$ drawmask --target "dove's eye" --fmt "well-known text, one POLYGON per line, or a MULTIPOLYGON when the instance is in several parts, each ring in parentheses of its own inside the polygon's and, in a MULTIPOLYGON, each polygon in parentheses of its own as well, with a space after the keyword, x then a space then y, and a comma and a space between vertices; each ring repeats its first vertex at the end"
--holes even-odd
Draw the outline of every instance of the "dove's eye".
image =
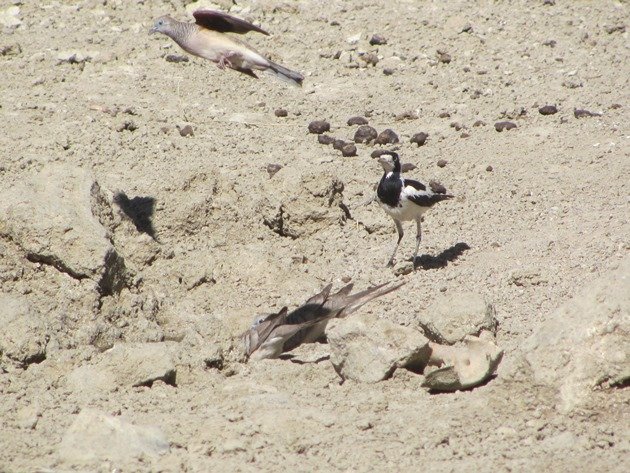
POLYGON ((157 22, 158 26, 162 26, 164 23, 164 21, 162 20, 160 20, 157 22))

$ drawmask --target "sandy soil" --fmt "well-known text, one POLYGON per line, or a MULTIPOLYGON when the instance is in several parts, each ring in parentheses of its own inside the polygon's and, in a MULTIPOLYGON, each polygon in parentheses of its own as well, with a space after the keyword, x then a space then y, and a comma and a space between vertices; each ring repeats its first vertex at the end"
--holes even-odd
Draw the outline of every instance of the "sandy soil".
POLYGON ((89 170, 112 205, 107 229, 129 272, 123 288, 102 292, 90 278, 76 278, 28 255, 0 230, 0 292, 27 300, 46 328, 45 359, 0 368, 0 471, 266 471, 279 468, 300 471, 566 471, 587 466, 594 471, 629 471, 628 388, 593 391, 587 407, 567 412, 557 410, 550 388, 508 378, 526 340, 560 305, 620 264, 630 248, 629 199, 630 192, 628 4, 614 1, 325 1, 257 1, 219 2, 219 7, 255 21, 274 34, 271 38, 249 35, 254 47, 306 76, 302 90, 268 77, 254 80, 203 61, 168 62, 167 54, 185 55, 167 37, 146 35, 154 18, 166 13, 185 20, 187 1, 105 0, 0 2, 4 27, 0 43, 0 188, 3 192, 56 163, 89 170), (361 309, 402 325, 416 326, 425 308, 442 292, 475 291, 494 303, 499 323, 496 341, 506 351, 496 379, 468 392, 434 395, 419 387, 422 377, 405 371, 380 384, 340 383, 323 344, 299 349, 295 358, 246 364, 238 360, 235 340, 255 314, 301 303, 331 281, 338 287, 350 278, 358 288, 395 279, 407 281, 404 288, 361 309), (364 115, 379 132, 389 127, 399 135, 402 160, 418 166, 410 175, 422 181, 438 180, 457 197, 426 214, 419 270, 409 272, 416 228, 408 222, 395 269, 384 267, 396 238, 393 223, 376 204, 363 206, 382 174, 371 145, 357 144, 358 156, 346 157, 307 131, 311 120, 328 119, 332 136, 351 141, 356 127, 345 125, 348 117, 364 115), (70 425, 88 408, 140 425, 157 426, 169 444, 163 453, 80 459, 67 444, 70 425), (74 376, 79 368, 98 366, 105 350, 120 342, 147 343, 168 341, 177 381, 136 387, 74 376), (422 148, 408 141, 418 131, 430 134, 422 148), (498 134, 493 124, 508 120, 518 127, 498 134), (385 45, 368 44, 375 32, 388 39, 385 45), (555 104, 558 113, 542 116, 538 108, 555 104), (369 66, 361 55, 376 52, 379 62, 369 66), (573 109, 585 109, 598 115, 577 119, 573 109), (284 166, 271 179, 266 169, 270 163, 284 166), (177 127, 192 125, 193 136, 181 136, 177 127), (6 13, 17 3, 18 15, 6 13))

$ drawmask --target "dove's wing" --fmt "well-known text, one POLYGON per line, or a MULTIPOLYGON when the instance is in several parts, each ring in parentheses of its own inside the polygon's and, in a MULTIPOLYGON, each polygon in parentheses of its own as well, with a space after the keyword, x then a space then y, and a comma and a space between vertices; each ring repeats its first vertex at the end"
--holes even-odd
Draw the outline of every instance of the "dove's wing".
POLYGON ((332 286, 332 282, 324 288, 321 292, 312 297, 299 307, 290 313, 286 318, 286 322, 289 324, 299 324, 304 323, 321 318, 323 316, 322 309, 329 296, 332 286))
POLYGON ((220 11, 204 9, 200 9, 193 12, 193 15, 197 24, 208 29, 223 33, 228 32, 243 34, 251 31, 255 31, 269 36, 269 33, 262 29, 246 21, 227 14, 220 11))

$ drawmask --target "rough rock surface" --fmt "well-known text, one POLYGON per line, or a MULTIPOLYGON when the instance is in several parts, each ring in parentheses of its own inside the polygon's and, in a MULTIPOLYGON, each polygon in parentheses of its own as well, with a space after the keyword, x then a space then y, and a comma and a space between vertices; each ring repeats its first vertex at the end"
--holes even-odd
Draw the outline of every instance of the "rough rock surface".
POLYGON ((495 310, 492 304, 488 303, 483 296, 470 292, 455 292, 437 296, 430 306, 418 316, 420 325, 429 339, 438 343, 453 344, 464 339, 468 335, 477 335, 484 330, 494 333, 498 323, 495 317, 495 310))
POLYGON ((8 188, 0 188, 3 198, 0 202, 0 235, 16 243, 22 250, 28 260, 52 266, 76 279, 91 278, 101 293, 110 294, 121 289, 125 277, 124 262, 113 246, 107 231, 98 219, 100 203, 104 200, 99 185, 87 171, 74 166, 53 164, 45 166, 41 172, 8 188))
POLYGON ((126 462, 141 457, 152 457, 168 451, 169 444, 165 436, 159 428, 152 426, 134 424, 122 418, 109 415, 94 409, 86 408, 81 410, 72 424, 66 432, 59 447, 58 456, 63 464, 80 468, 86 465, 92 465, 96 462, 109 462, 115 469, 126 462))
POLYGON ((0 343, 0 370, 16 365, 23 368, 30 364, 42 361, 46 355, 46 347, 49 337, 46 327, 39 314, 30 307, 25 297, 0 294, 0 343))
POLYGON ((568 411, 589 403, 593 390, 604 387, 625 386, 630 379, 630 258, 626 258, 616 270, 587 285, 580 293, 559 308, 533 333, 524 346, 526 363, 535 382, 548 385, 557 390, 558 408, 563 411, 568 411))
POLYGON ((342 378, 361 382, 372 383, 386 379, 391 376, 396 369, 406 367, 413 369, 420 369, 428 362, 430 351, 427 340, 419 331, 398 325, 384 319, 358 314, 344 319, 331 321, 326 333, 331 350, 331 361, 336 370, 342 378))

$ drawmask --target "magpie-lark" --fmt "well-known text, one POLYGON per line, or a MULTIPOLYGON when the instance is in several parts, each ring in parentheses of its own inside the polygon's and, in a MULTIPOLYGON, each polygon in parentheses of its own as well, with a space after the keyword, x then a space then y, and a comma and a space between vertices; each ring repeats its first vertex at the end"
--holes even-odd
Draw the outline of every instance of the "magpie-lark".
POLYGON ((402 221, 415 220, 417 227, 416 246, 413 261, 414 269, 421 239, 421 219, 423 214, 436 203, 453 197, 452 195, 436 192, 418 181, 401 177, 401 166, 398 154, 391 151, 386 151, 377 159, 384 169, 384 173, 377 188, 377 200, 386 213, 394 220, 398 235, 398 240, 387 266, 393 266, 396 253, 404 234, 402 225, 402 221))

